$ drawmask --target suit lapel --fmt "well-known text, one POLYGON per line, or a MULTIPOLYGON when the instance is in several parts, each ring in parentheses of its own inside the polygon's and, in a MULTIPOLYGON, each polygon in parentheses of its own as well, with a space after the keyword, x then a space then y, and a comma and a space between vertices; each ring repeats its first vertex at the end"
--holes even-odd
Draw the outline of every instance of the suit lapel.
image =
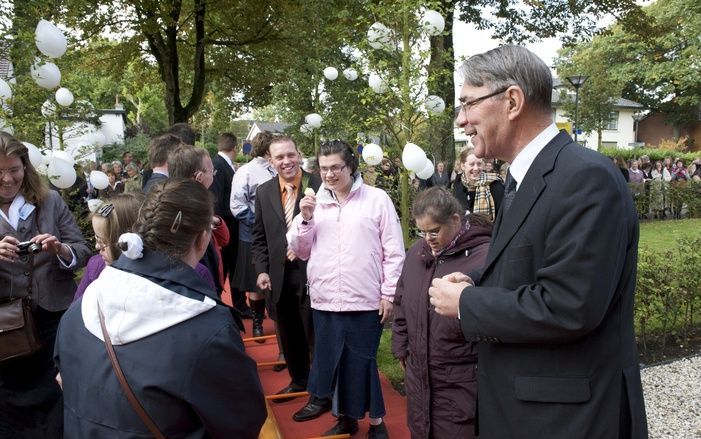
POLYGON ((503 209, 501 209, 495 223, 495 232, 483 271, 486 274, 507 246, 524 222, 547 185, 545 176, 552 171, 558 154, 564 146, 572 141, 565 132, 560 132, 538 155, 529 169, 520 185, 507 214, 503 216, 503 209))
POLYGON ((281 221, 286 225, 282 204, 281 197, 280 184, 280 178, 281 177, 277 176, 273 179, 275 183, 270 194, 270 201, 273 209, 281 221))

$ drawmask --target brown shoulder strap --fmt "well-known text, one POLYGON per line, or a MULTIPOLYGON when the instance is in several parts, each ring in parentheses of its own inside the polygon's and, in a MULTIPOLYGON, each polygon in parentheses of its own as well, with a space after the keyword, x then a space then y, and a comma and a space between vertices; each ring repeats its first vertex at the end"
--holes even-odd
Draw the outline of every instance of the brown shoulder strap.
POLYGON ((157 426, 140 403, 127 381, 118 361, 105 325, 104 316, 98 303, 97 307, 100 323, 106 348, 115 373, 122 389, 134 410, 142 421, 153 435, 158 439, 166 439, 157 426))

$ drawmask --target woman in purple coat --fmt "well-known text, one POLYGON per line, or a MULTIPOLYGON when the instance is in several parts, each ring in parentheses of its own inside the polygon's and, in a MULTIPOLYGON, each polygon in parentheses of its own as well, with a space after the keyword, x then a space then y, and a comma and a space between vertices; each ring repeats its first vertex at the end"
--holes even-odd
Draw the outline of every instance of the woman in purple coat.
POLYGON ((433 279, 459 272, 467 274, 482 267, 488 251, 492 225, 486 217, 478 214, 463 215, 464 209, 456 198, 445 188, 434 187, 420 193, 414 202, 413 213, 421 238, 408 251, 395 296, 395 317, 393 325, 392 351, 405 370, 405 384, 408 408, 407 421, 413 439, 468 438, 475 438, 474 424, 477 386, 476 377, 477 352, 475 343, 466 341, 461 330, 459 320, 438 315, 430 304, 428 290, 433 279))

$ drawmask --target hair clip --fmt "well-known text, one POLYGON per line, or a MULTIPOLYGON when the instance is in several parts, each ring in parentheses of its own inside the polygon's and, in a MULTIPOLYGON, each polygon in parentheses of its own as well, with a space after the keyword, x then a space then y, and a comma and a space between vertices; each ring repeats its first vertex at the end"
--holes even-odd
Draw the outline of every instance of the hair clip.
POLYGON ((177 233, 178 229, 179 229, 182 219, 182 211, 178 211, 172 224, 170 230, 171 233, 177 233))
POLYGON ((118 246, 124 255, 132 260, 139 259, 143 257, 143 241, 140 235, 133 233, 125 233, 120 236, 118 242, 118 246))
POLYGON ((114 209, 114 207, 112 203, 106 203, 108 204, 103 204, 97 209, 97 213, 101 216, 105 218, 107 218, 114 209))

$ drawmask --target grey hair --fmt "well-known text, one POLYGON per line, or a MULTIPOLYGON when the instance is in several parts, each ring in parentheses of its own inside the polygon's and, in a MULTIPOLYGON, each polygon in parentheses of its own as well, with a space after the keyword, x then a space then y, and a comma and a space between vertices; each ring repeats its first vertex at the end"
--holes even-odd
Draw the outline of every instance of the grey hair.
POLYGON ((136 164, 132 162, 127 165, 126 164, 125 170, 138 170, 138 168, 136 164))
POLYGON ((512 45, 505 45, 471 57, 462 63, 459 71, 465 83, 474 87, 481 87, 487 85, 492 92, 514 85, 520 86, 525 96, 527 104, 531 107, 549 113, 551 109, 552 91, 553 86, 552 75, 547 65, 535 54, 524 47, 512 45))

